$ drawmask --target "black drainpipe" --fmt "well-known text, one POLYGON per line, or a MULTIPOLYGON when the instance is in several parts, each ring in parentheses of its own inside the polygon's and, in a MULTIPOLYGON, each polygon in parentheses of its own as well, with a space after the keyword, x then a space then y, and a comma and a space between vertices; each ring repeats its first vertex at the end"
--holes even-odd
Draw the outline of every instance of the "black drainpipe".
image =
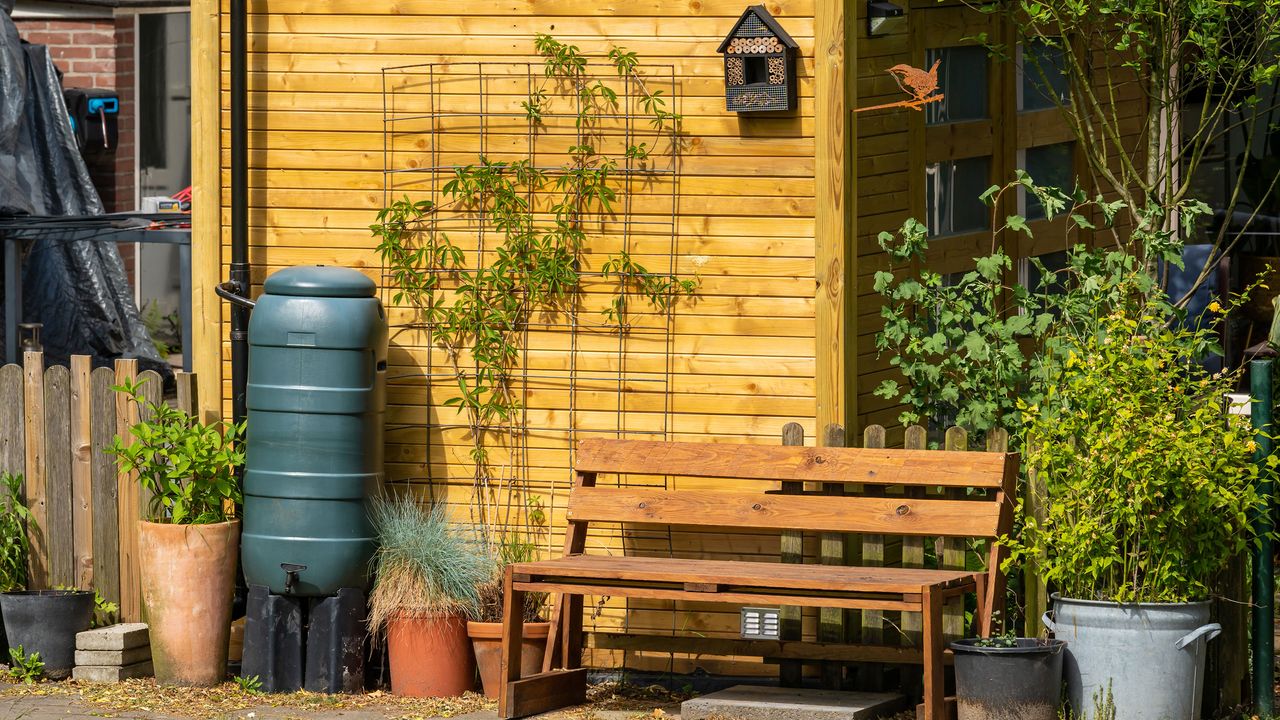
POLYGON ((230 36, 230 164, 231 256, 229 281, 217 286, 216 291, 219 296, 232 302, 230 336, 233 423, 241 423, 246 415, 246 398, 248 347, 247 332, 250 312, 254 305, 250 299, 250 266, 248 261, 247 110, 247 15, 246 0, 230 0, 229 26, 230 36))
MULTIPOLYGON (((230 152, 231 258, 228 281, 215 286, 216 294, 232 303, 230 330, 233 422, 238 424, 244 421, 247 409, 246 402, 249 315, 255 304, 250 298, 250 268, 248 260, 247 105, 247 13, 246 0, 230 0, 229 26, 230 38, 230 152)), ((237 619, 244 616, 247 593, 242 567, 237 563, 237 578, 232 618, 237 619)), ((243 483, 243 466, 239 471, 243 483)))

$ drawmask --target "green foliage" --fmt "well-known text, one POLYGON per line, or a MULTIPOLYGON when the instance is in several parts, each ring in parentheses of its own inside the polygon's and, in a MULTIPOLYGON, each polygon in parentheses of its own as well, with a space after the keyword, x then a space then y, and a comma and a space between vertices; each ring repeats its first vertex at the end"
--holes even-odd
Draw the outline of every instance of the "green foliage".
POLYGON ((115 455, 121 471, 137 472, 139 481, 151 496, 148 511, 148 520, 178 524, 204 524, 226 521, 224 501, 240 502, 241 495, 234 470, 244 463, 244 452, 239 442, 245 426, 222 423, 202 424, 194 417, 163 402, 154 405, 140 394, 144 381, 128 382, 112 389, 126 394, 150 419, 130 427, 132 442, 127 444, 118 435, 106 451, 115 455))
MULTIPOLYGON (((1052 273, 1034 258, 1043 278, 1039 287, 1029 288, 1006 281, 1013 269, 1011 259, 1000 249, 997 240, 1004 233, 1033 235, 1023 216, 1009 215, 1001 222, 997 214, 1005 195, 1019 189, 1036 197, 1049 220, 1061 218, 1067 233, 1094 227, 1086 217, 1095 213, 1109 225, 1125 204, 1097 196, 1090 200, 1079 187, 1070 193, 1038 185, 1021 170, 1015 182, 991 187, 979 197, 992 209, 993 253, 974 259, 974 270, 949 278, 924 267, 929 247, 926 226, 909 218, 896 235, 882 232, 878 240, 892 261, 889 270, 876 272, 873 287, 885 300, 880 313, 886 324, 876 338, 877 350, 892 352, 890 363, 899 369, 906 384, 894 379, 884 380, 875 394, 907 405, 898 418, 903 424, 928 423, 965 427, 975 442, 994 427, 1015 430, 1021 423, 1018 401, 1038 402, 1044 389, 1035 368, 1057 362, 1050 336, 1058 334, 1087 334, 1100 317, 1138 301, 1158 302, 1159 288, 1131 254, 1074 247, 1064 270, 1052 273)), ((1153 207, 1142 210, 1132 233, 1167 262, 1180 262, 1181 248, 1173 232, 1163 227, 1161 210, 1153 207)), ((1208 210, 1201 202, 1185 202, 1177 211, 1191 221, 1208 210)))
MULTIPOLYGON (((91 621, 91 628, 97 628, 110 626, 119 622, 118 614, 119 610, 118 604, 107 600, 97 589, 93 589, 94 599, 94 611, 91 621)), ((77 592, 81 588, 65 585, 55 585, 54 590, 77 592)))
POLYGON ((32 522, 31 515, 22 498, 23 476, 3 472, 0 476, 0 592, 26 589, 27 569, 30 548, 27 524, 32 522))
POLYGON ((376 498, 371 505, 370 516, 378 535, 379 545, 374 558, 375 584, 370 596, 369 626, 375 634, 397 615, 430 615, 457 614, 472 618, 478 617, 480 605, 480 586, 492 577, 494 561, 477 528, 449 522, 442 503, 426 509, 410 497, 402 496, 392 499, 376 498))
MULTIPOLYGON (((404 197, 380 211, 371 231, 378 240, 377 249, 395 285, 394 301, 410 305, 447 353, 458 391, 442 403, 461 411, 471 429, 476 484, 486 485, 490 477, 485 433, 499 427, 515 432, 521 404, 510 375, 520 362, 522 340, 532 313, 568 311, 581 286, 581 267, 589 214, 614 214, 619 184, 619 160, 597 150, 604 139, 598 127, 600 116, 621 113, 617 91, 602 79, 590 79, 587 59, 578 48, 540 33, 533 44, 544 60, 544 81, 522 104, 527 117, 539 125, 554 98, 568 96, 576 109, 576 135, 564 165, 553 173, 537 167, 528 159, 503 163, 480 155, 476 163, 458 168, 440 190, 440 204, 404 197), (476 218, 502 239, 476 267, 467 267, 465 252, 436 226, 441 212, 460 213, 476 218), (531 203, 533 197, 547 199, 550 208, 536 212, 531 203)), ((605 259, 601 273, 617 282, 617 293, 603 313, 622 332, 627 332, 627 311, 633 295, 660 311, 668 310, 676 295, 693 293, 697 282, 651 271, 623 252, 605 259)), ((616 47, 608 53, 617 75, 640 89, 639 103, 653 128, 676 142, 681 117, 669 110, 661 91, 649 92, 637 70, 637 54, 616 47)), ((626 157, 634 165, 646 162, 652 149, 642 142, 627 148, 626 157)))
POLYGON ((1028 519, 1021 537, 1005 539, 1012 552, 1009 563, 1034 558, 1044 579, 1069 597, 1120 602, 1180 602, 1208 599, 1214 577, 1253 538, 1248 515, 1264 506, 1255 488, 1257 470, 1252 460, 1256 447, 1247 417, 1227 414, 1222 395, 1235 389, 1239 372, 1210 374, 1199 365, 1202 349, 1212 346, 1212 328, 1189 329, 1171 323, 1168 303, 1154 301, 1102 317, 1094 332, 1056 337, 1056 351, 1064 361, 1046 366, 1041 401, 1022 405, 1025 463, 1047 490, 1043 523, 1028 519))
POLYGON ((249 677, 239 676, 235 676, 234 681, 242 692, 248 695, 263 695, 262 682, 258 675, 248 676, 249 677))
POLYGON ((23 646, 9 648, 10 661, 7 675, 12 682, 26 684, 35 684, 43 675, 45 665, 38 652, 25 653, 23 646))
MULTIPOLYGON (((1201 166, 1230 139, 1246 152, 1229 165, 1224 207, 1228 217, 1242 209, 1250 221, 1275 196, 1280 175, 1253 153, 1263 145, 1254 136, 1270 132, 1269 122, 1280 99, 1270 88, 1280 73, 1280 0, 964 0, 965 4, 998 15, 1012 25, 1016 41, 1050 47, 1061 61, 1028 52, 1025 72, 1046 82, 1052 75, 1065 75, 1070 93, 1067 103, 1052 94, 1099 189, 1117 193, 1130 213, 1160 210, 1164 229, 1178 229, 1188 238, 1196 226, 1178 226, 1176 210, 1208 181, 1201 166), (1145 116, 1136 127, 1130 114, 1116 110, 1128 105, 1143 108, 1145 116), (1136 92, 1138 101, 1124 100, 1136 92)), ((1234 243, 1235 224, 1223 223, 1213 239, 1214 251, 1199 280, 1209 277, 1220 258, 1234 243)), ((1156 258, 1143 244, 1143 236, 1114 234, 1117 246, 1151 268, 1156 258)), ((997 57, 1013 57, 1013 48, 1006 44, 987 43, 997 57)))

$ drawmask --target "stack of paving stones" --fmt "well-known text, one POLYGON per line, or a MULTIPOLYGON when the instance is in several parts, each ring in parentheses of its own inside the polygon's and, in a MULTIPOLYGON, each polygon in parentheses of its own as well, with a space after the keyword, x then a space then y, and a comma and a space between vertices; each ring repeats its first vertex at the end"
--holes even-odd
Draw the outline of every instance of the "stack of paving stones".
POLYGON ((142 623, 127 623, 77 633, 76 640, 75 666, 72 677, 76 680, 90 682, 116 682, 127 679, 150 676, 153 672, 147 625, 142 623))

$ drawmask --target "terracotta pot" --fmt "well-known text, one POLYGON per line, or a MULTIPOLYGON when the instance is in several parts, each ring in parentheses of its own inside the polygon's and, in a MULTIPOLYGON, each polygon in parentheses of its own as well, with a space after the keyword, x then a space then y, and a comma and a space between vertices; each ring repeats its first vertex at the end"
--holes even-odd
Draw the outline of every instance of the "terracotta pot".
POLYGON ((473 689, 475 684, 475 666, 464 617, 448 615, 411 616, 403 615, 393 619, 388 623, 387 636, 392 691, 395 695, 414 697, 454 697, 473 689))
MULTIPOLYGON (((467 631, 472 643, 485 697, 497 698, 501 684, 501 645, 503 624, 499 622, 467 622, 467 631)), ((541 673, 550 622, 525 622, 523 628, 520 664, 522 678, 541 673)))
POLYGON ((201 525, 181 525, 140 522, 139 560, 145 618, 148 623, 155 676, 160 684, 198 686, 213 686, 225 681, 232 599, 239 542, 240 521, 201 525))

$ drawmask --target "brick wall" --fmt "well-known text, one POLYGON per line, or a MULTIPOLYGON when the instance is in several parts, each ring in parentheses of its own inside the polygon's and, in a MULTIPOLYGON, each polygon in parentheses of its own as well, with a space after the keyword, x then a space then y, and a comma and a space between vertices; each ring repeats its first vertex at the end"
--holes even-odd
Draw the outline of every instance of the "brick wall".
POLYGON ((55 64, 63 74, 63 86, 116 90, 120 96, 119 139, 116 152, 89 163, 90 174, 108 212, 130 211, 135 209, 134 188, 134 60, 134 18, 130 14, 113 18, 75 19, 15 19, 20 35, 29 42, 48 46, 55 64))

